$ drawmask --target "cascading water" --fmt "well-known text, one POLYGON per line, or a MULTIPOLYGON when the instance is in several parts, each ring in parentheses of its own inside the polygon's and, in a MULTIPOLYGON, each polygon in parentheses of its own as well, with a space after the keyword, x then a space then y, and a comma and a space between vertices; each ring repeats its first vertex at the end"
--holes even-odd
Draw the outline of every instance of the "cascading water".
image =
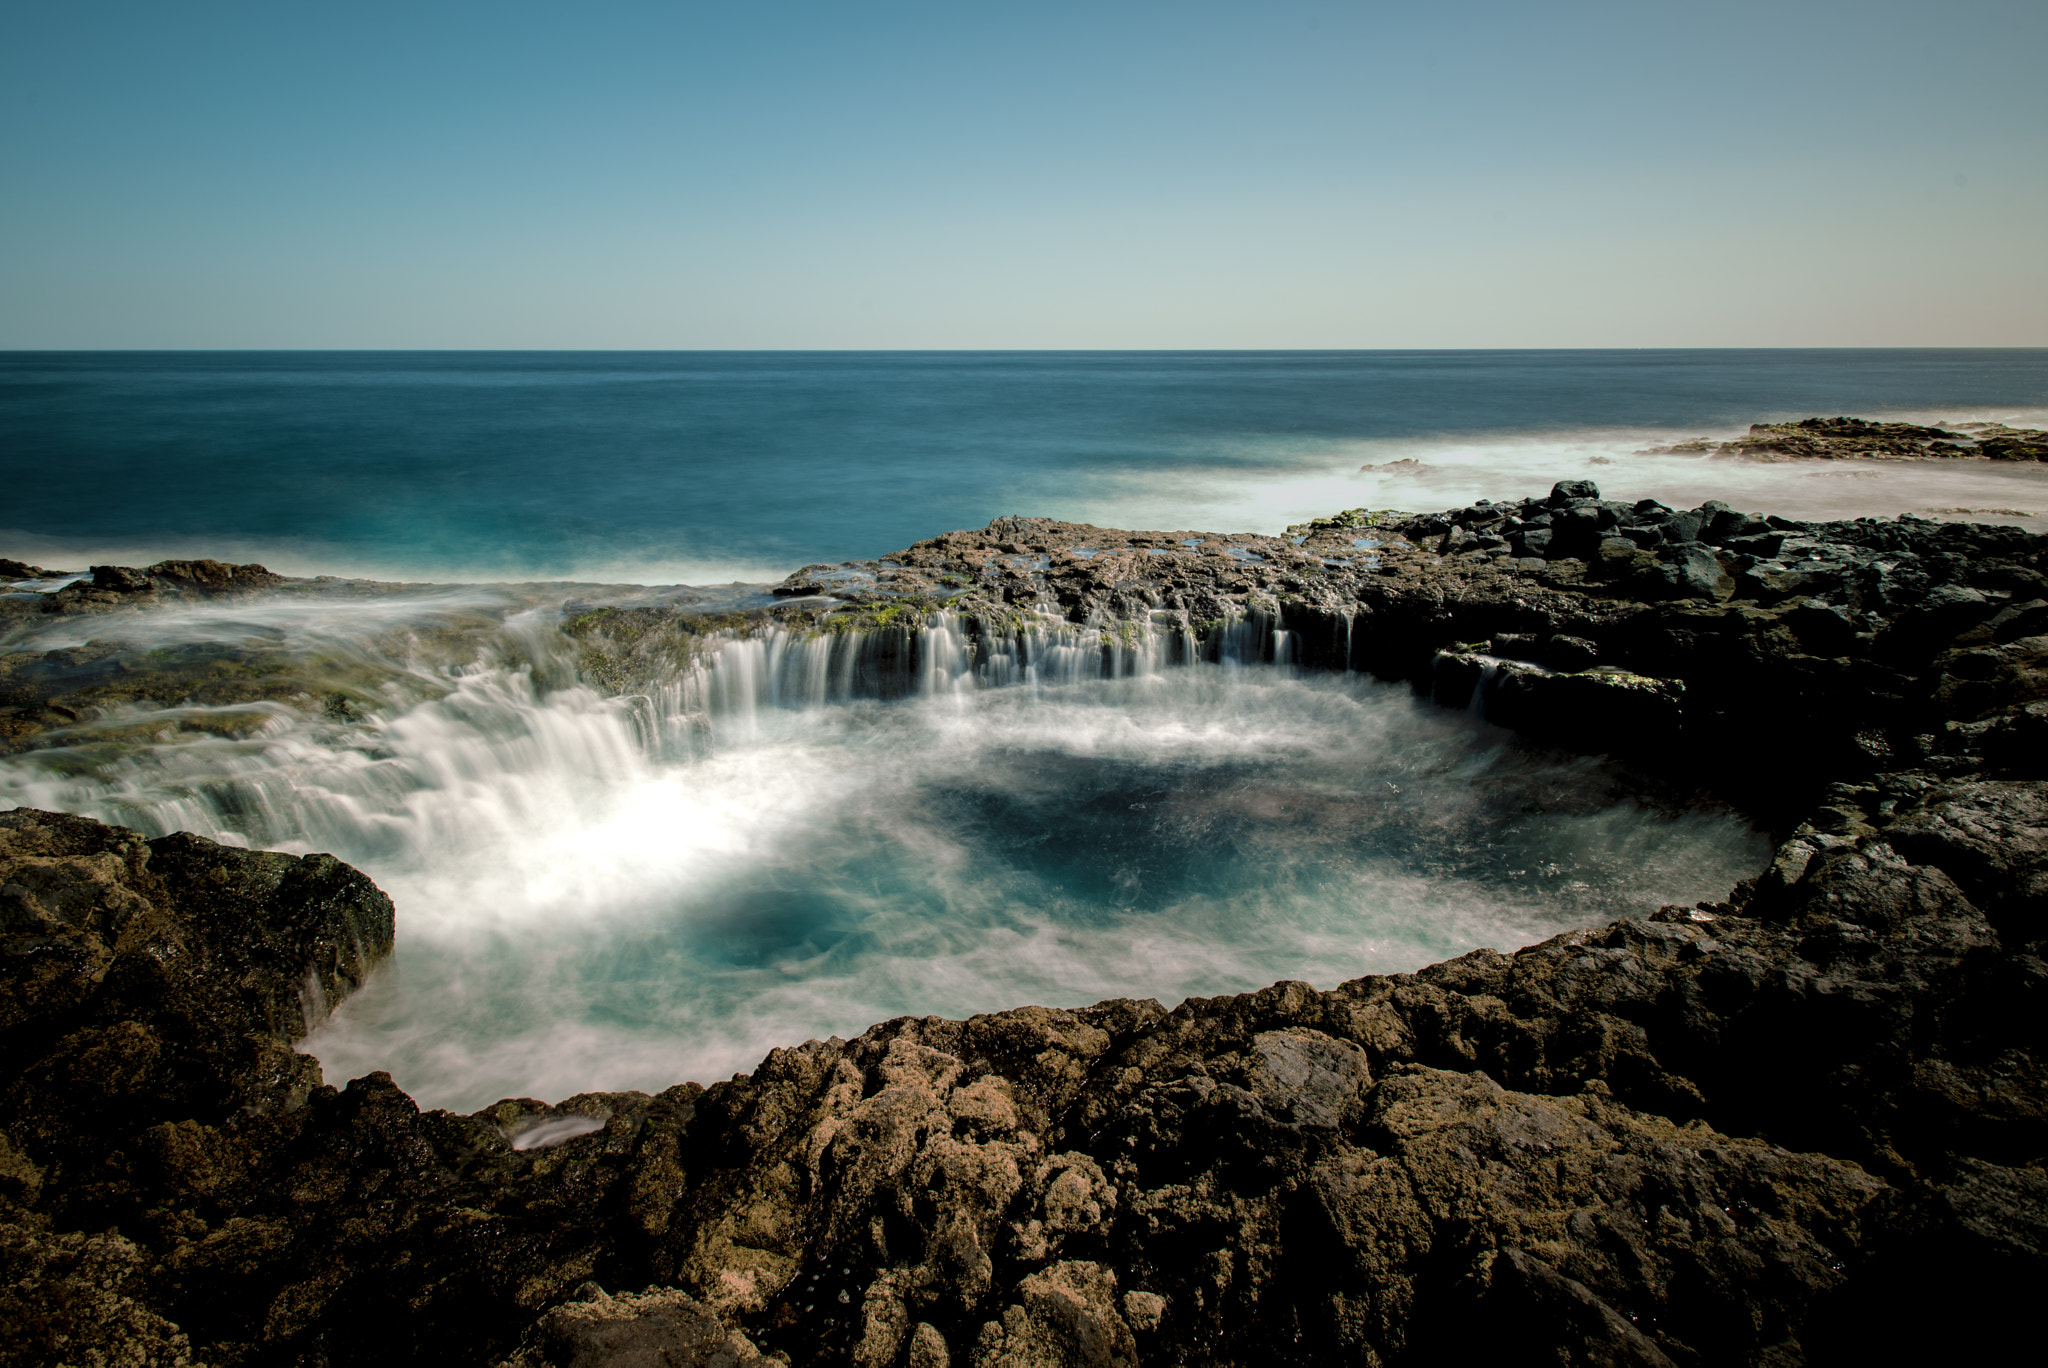
POLYGON ((248 638, 303 655, 309 674, 378 664, 377 704, 134 709, 83 723, 60 745, 0 761, 0 798, 134 825, 298 851, 328 850, 370 872, 400 909, 397 959, 306 1042, 335 1080, 384 1067, 426 1104, 469 1108, 501 1097, 664 1085, 749 1067, 769 1048, 907 1013, 962 1014, 1023 1004, 1234 992, 1292 976, 1327 984, 1362 973, 1408 969, 1483 944, 1506 948, 1613 915, 1717 895, 1763 860, 1762 839, 1727 814, 1653 812, 1623 795, 1600 763, 1530 754, 1475 718, 1420 705, 1405 687, 1296 670, 1292 633, 1261 618, 1192 631, 1184 623, 971 623, 948 615, 837 633, 780 628, 709 638, 688 662, 612 697, 585 683, 555 602, 462 603, 461 632, 448 628, 448 602, 219 611, 149 621, 160 647, 248 638))

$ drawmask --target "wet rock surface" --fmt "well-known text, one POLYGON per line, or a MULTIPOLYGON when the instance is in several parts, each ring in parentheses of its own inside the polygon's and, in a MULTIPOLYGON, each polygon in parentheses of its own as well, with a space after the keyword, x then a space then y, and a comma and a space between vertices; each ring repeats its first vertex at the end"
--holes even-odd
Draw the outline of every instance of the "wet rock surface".
POLYGON ((338 997, 390 942, 390 905, 343 865, 138 835, 57 814, 0 814, 0 914, 6 917, 0 1188, 5 1351, 15 1361, 266 1363, 1057 1365, 1148 1363, 1827 1363, 1977 1354, 2018 1341, 2048 1261, 2048 593, 2040 539, 2012 529, 1901 519, 1806 525, 1716 506, 1674 511, 1566 483, 1546 498, 1420 516, 1353 511, 1272 537, 1120 532, 1019 517, 922 543, 883 561, 801 570, 774 606, 586 602, 564 612, 583 680, 618 687, 765 625, 896 635, 870 668, 910 670, 935 613, 980 645, 1017 639, 1048 618, 1098 631, 1106 653, 1150 632, 1199 654, 1230 633, 1314 667, 1372 669, 1561 745, 1614 751, 1744 802, 1783 837, 1770 865, 1723 900, 1324 990, 1289 982, 1241 997, 888 1021, 851 1040, 807 1041, 713 1087, 504 1102, 469 1117, 420 1110, 381 1073, 331 1088, 290 1048, 313 997, 338 997))
POLYGON ((87 577, 78 579, 47 595, 38 610, 46 614, 92 613, 235 596, 284 585, 286 579, 257 564, 231 565, 208 559, 159 562, 144 569, 105 565, 91 567, 87 577))

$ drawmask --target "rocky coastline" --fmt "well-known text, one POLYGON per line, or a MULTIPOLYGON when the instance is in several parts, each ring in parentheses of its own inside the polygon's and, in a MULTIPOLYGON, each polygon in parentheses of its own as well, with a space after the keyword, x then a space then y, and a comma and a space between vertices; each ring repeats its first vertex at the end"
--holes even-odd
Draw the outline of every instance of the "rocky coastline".
POLYGON ((1662 449, 1669 452, 1709 452, 1767 460, 1795 458, 1896 460, 1956 458, 2030 462, 2048 460, 2048 432, 1989 422, 1963 422, 1950 427, 1864 420, 1844 416, 1752 425, 1746 435, 1720 444, 1701 438, 1662 449))
MULTIPOLYGON (((2048 1248, 2048 540, 2012 528, 1898 518, 1823 523, 1613 500, 1569 481, 1546 497, 1417 515, 1352 510, 1271 536, 1128 532, 1018 517, 929 540, 877 561, 805 567, 759 601, 712 602, 694 591, 575 598, 560 613, 580 681, 619 695, 766 625, 871 634, 877 692, 914 677, 921 626, 942 619, 984 645, 1051 617, 1098 633, 1105 654, 1147 639, 1197 657, 1240 628, 1309 668, 1367 670, 1488 715, 1544 745, 1623 754, 1646 772, 1721 795, 1774 830, 1775 858, 1722 900, 1322 990, 1291 982, 1237 997, 899 1020, 774 1052, 752 1073, 712 1085, 424 1113, 381 1073, 333 1087, 290 1045, 390 949, 395 912, 366 878, 329 857, 256 853, 23 809, 0 814, 0 1357, 25 1364, 852 1363, 864 1368, 1199 1363, 1799 1364, 1988 1352, 2023 1335, 2048 1248)), ((298 580, 202 561, 120 569, 0 603, 11 620, 106 616, 85 644, 0 659, 0 727, 10 748, 61 746, 81 717, 140 700, 343 709, 361 705, 259 643, 180 655, 122 645, 117 623, 219 596, 377 597, 403 587, 298 580)))

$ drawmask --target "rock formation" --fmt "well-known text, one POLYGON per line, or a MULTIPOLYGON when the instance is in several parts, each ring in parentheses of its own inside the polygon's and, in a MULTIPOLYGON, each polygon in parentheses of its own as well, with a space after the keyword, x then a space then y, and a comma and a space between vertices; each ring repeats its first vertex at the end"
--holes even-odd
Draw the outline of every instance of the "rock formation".
MULTIPOLYGON (((1822 524, 1606 501, 1588 484, 1562 484, 1549 497, 1419 517, 1353 511, 1272 537, 1120 532, 1018 517, 923 543, 881 561, 800 570, 776 607, 711 616, 680 602, 568 609, 585 680, 618 690, 768 622, 889 635, 906 659, 935 612, 991 643, 1045 611, 1100 630, 1105 653, 1163 631, 1196 652, 1253 616, 1290 633, 1304 664, 1407 678, 1454 705, 1481 688, 1494 715, 1558 745, 1623 751, 1648 770, 1717 789, 1779 830, 1773 862, 1722 900, 1322 990, 1287 982, 1240 997, 890 1021, 853 1040, 806 1041, 714 1087, 501 1103, 469 1117, 420 1110, 381 1073, 332 1088, 288 1044, 390 944, 390 904, 348 868, 23 811, 0 815, 0 914, 6 917, 0 1065, 0 1343, 15 1362, 679 1364, 848 1363, 874 1368, 1202 1363, 1798 1364, 1982 1355, 2022 1340, 2048 1256, 2048 589, 2042 539, 2013 529, 1899 519, 1822 524)), ((32 662, 14 664, 18 709, 47 706, 32 662)))
POLYGON ((1747 435, 1714 448, 1724 453, 1775 458, 1872 459, 1963 457, 2031 461, 2048 460, 2048 432, 1983 422, 1960 423, 1951 429, 1902 423, 1871 422, 1850 417, 1814 418, 1793 422, 1752 425, 1747 435))

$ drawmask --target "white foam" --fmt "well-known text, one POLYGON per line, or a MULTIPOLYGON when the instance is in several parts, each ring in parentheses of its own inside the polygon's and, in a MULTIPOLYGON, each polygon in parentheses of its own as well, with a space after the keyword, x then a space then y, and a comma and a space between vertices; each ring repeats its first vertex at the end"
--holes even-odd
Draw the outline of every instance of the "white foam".
POLYGON ((547 1118, 510 1132, 508 1138, 514 1151, 552 1147, 580 1135, 588 1134, 603 1129, 606 1123, 605 1118, 575 1114, 571 1114, 547 1118))
POLYGON ((73 570, 96 564, 143 567, 167 560, 211 559, 232 564, 257 563, 278 574, 305 577, 324 575, 397 583, 516 583, 549 582, 644 586, 776 583, 798 566, 795 562, 741 550, 700 554, 622 554, 611 548, 452 563, 445 558, 425 559, 367 549, 359 545, 292 538, 275 539, 232 534, 114 539, 99 537, 56 537, 32 528, 0 527, 0 550, 12 559, 73 570))
POLYGON ((1485 943, 1508 949, 1588 919, 1719 894, 1763 857, 1756 836, 1723 818, 1658 816, 1598 802, 1554 819, 1523 870, 1485 869, 1507 834, 1487 805, 1504 784, 1568 792, 1597 782, 1589 762, 1539 766, 1464 718, 1420 708, 1401 688, 1212 666, 1095 683, 755 712, 750 730, 695 761, 661 761, 641 748, 624 709, 579 688, 541 695, 526 671, 483 669, 354 737, 310 721, 258 738, 157 745, 81 779, 42 773, 31 793, 20 757, 0 769, 14 799, 300 850, 330 850, 370 871, 401 909, 398 963, 333 1014, 305 1045, 336 1079, 387 1068, 425 1104, 473 1108, 497 1097, 667 1085, 750 1067, 772 1045, 858 1029, 900 1012, 962 1014, 1034 1002, 1078 1006, 1107 996, 1179 997, 1250 989, 1284 976, 1328 984, 1362 973, 1408 969, 1485 943), (1042 821, 1052 842, 1112 842, 1077 863, 1003 845, 1042 821), (1182 877, 1217 842, 1236 843, 1221 886, 1182 877), (1074 804, 1110 803, 1132 826, 1070 822, 1074 804), (1438 853, 1419 866, 1404 850, 1372 848, 1385 828, 1438 853), (1251 886, 1229 881, 1235 860, 1265 871, 1251 886))
MULTIPOLYGON (((1259 463, 1265 468, 1179 473, 1169 480, 1146 474, 1115 474, 1091 482, 1071 504, 1037 511, 1069 520, 1132 528, 1235 530, 1276 533, 1288 525, 1351 507, 1395 508, 1419 512, 1543 494, 1558 480, 1594 479, 1609 498, 1656 499, 1675 508, 1721 498, 1739 508, 1814 520, 1929 512, 2048 531, 2048 464, 1960 459, 1885 461, 1764 460, 1704 453, 1660 453, 1654 450, 1699 437, 1718 444, 1747 431, 1734 429, 1606 429, 1285 445, 1284 452, 1259 463)), ((1895 421, 2004 421, 2016 426, 2048 426, 2048 410, 1991 413, 1893 414, 1879 416, 1895 421)), ((1246 451, 1271 451, 1272 442, 1247 440, 1246 451)))

